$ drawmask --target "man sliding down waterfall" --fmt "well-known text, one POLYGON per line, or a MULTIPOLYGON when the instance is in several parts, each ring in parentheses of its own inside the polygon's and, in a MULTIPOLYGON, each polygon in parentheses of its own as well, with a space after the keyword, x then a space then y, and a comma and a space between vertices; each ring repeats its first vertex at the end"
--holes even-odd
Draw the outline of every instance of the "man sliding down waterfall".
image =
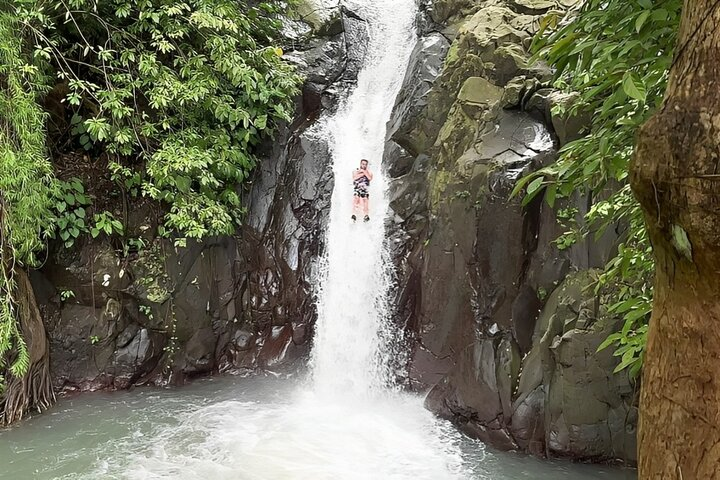
POLYGON ((354 223, 361 210, 364 215, 364 221, 367 222, 370 220, 369 215, 369 190, 370 182, 373 178, 373 174, 368 170, 368 160, 362 159, 360 163, 360 167, 354 171, 352 176, 354 188, 353 213, 351 217, 354 223))

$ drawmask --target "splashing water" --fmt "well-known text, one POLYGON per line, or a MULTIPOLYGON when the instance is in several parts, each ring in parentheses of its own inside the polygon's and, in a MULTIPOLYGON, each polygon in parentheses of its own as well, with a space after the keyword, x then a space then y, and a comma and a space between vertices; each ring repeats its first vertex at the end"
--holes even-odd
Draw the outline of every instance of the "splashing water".
POLYGON ((312 361, 315 389, 327 395, 333 392, 351 393, 355 395, 371 395, 383 390, 389 383, 388 363, 389 345, 383 345, 381 332, 386 326, 386 295, 388 288, 387 256, 384 251, 384 222, 388 208, 386 181, 381 164, 386 136, 386 126, 405 73, 416 37, 414 27, 416 8, 414 0, 386 0, 369 3, 360 10, 367 19, 370 40, 363 69, 359 75, 357 87, 335 115, 322 126, 319 133, 330 139, 335 181, 327 238, 327 254, 324 265, 324 277, 319 297, 319 316, 312 361), (368 159, 374 176, 370 192, 370 223, 353 223, 350 218, 353 198, 352 171, 358 167, 361 159, 368 159))
POLYGON ((424 410, 421 398, 394 390, 388 367, 392 350, 384 339, 393 337, 386 322, 386 297, 389 281, 383 224, 389 208, 381 163, 387 123, 415 41, 416 0, 360 0, 350 8, 367 20, 368 38, 367 55, 355 89, 332 117, 323 121, 315 133, 330 141, 335 179, 318 305, 319 316, 311 362, 312 381, 303 383, 267 378, 210 380, 178 390, 146 391, 65 399, 52 413, 28 420, 20 429, 0 433, 0 479, 75 480, 117 479, 242 480, 439 480, 451 479, 536 480, 633 478, 594 468, 541 463, 529 458, 494 455, 424 410), (351 172, 363 157, 369 159, 372 172, 370 223, 353 224, 350 220, 352 200, 351 172))

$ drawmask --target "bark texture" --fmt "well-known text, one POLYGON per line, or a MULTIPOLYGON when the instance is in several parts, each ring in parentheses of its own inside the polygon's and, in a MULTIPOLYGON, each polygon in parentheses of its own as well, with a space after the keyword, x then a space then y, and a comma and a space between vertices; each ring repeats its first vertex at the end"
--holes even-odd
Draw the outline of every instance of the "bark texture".
MULTIPOLYGON (((21 419, 33 409, 40 412, 50 407, 55 401, 55 394, 51 383, 48 344, 45 327, 37 305, 33 287, 25 270, 15 263, 15 258, 8 240, 7 208, 0 191, 0 268, 1 282, 0 295, 3 295, 2 301, 10 303, 13 317, 5 321, 12 322, 17 321, 20 332, 27 348, 28 360, 28 371, 21 377, 14 376, 8 367, 18 352, 11 348, 4 350, 0 362, 0 371, 4 384, 0 386, 0 426, 8 425, 21 419)), ((10 335, 7 325, 3 325, 6 336, 10 335)), ((5 340, 9 346, 11 340, 5 340)))
POLYGON ((686 0, 677 49, 665 102, 660 110, 641 130, 632 169, 632 186, 643 207, 657 262, 654 306, 642 383, 639 435, 639 478, 643 480, 707 480, 720 478, 720 313, 720 47, 720 3, 716 0, 686 0))
POLYGON ((26 374, 20 378, 10 375, 2 398, 0 398, 0 424, 10 424, 18 421, 34 410, 41 412, 47 409, 55 402, 56 398, 52 385, 50 373, 49 350, 45 327, 36 302, 34 291, 27 274, 24 270, 18 269, 15 275, 17 284, 16 293, 16 301, 21 332, 27 345, 30 358, 30 365, 26 374))

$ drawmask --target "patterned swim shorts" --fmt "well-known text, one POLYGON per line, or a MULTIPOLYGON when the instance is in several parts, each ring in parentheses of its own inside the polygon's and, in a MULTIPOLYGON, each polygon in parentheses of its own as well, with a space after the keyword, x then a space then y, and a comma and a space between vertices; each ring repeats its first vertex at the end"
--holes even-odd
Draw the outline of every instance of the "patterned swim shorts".
POLYGON ((362 198, 369 198, 369 193, 368 189, 369 185, 365 183, 356 182, 354 185, 354 196, 356 196, 362 198))

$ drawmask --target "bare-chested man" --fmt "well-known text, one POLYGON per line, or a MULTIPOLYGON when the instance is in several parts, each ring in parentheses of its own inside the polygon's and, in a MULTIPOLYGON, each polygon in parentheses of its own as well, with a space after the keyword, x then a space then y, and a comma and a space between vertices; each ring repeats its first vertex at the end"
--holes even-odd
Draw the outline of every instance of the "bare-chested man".
POLYGON ((368 160, 362 159, 360 163, 360 167, 353 172, 352 176, 354 189, 353 212, 351 217, 353 221, 356 221, 358 215, 362 212, 365 222, 369 222, 369 188, 373 175, 368 168, 368 160))

